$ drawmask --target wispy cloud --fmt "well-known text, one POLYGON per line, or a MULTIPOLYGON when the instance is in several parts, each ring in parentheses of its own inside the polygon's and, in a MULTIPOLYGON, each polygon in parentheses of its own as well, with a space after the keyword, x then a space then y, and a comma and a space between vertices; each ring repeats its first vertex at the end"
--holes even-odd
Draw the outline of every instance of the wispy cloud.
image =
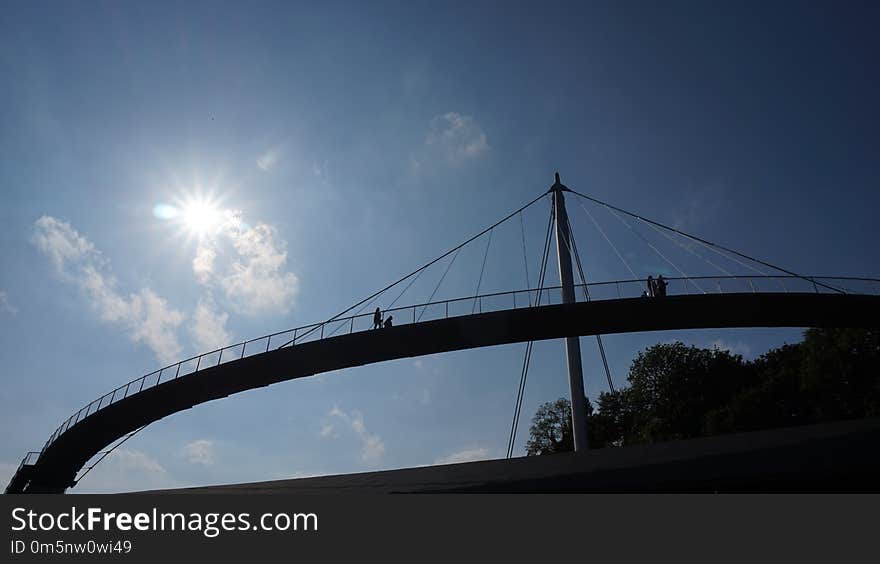
POLYGON ((94 245, 67 223, 50 216, 43 216, 36 221, 32 241, 41 252, 47 256, 63 279, 78 286, 88 299, 92 307, 103 321, 123 327, 134 342, 143 343, 151 349, 161 363, 169 363, 178 358, 182 349, 177 339, 176 331, 186 316, 171 307, 166 301, 149 288, 143 288, 138 292, 125 296, 116 291, 116 282, 110 273, 108 265, 94 245))
POLYGON ((298 292, 299 282, 295 274, 287 270, 286 242, 279 237, 272 226, 261 222, 252 227, 244 222, 240 211, 226 209, 223 220, 217 229, 213 239, 201 241, 192 262, 193 272, 198 282, 208 285, 218 284, 235 310, 245 314, 272 313, 286 313, 291 307, 298 292), (219 244, 227 242, 227 253, 222 253, 219 244))
POLYGON ((18 309, 11 304, 9 300, 7 292, 4 290, 0 290, 0 313, 7 313, 11 315, 17 315, 18 309))
POLYGON ((229 316, 226 312, 218 313, 211 302, 206 300, 200 300, 192 317, 191 330, 193 338, 199 350, 204 351, 215 350, 231 343, 232 335, 227 331, 226 326, 229 316))
POLYGON ((451 163, 458 163, 483 156, 490 150, 487 136, 472 117, 453 112, 449 112, 433 119, 431 123, 431 128, 426 140, 426 144, 439 148, 451 163))
POLYGON ((275 237, 274 230, 268 224, 261 223, 250 229, 242 228, 231 230, 228 234, 239 256, 225 275, 221 277, 220 282, 228 297, 246 313, 269 311, 284 313, 288 311, 298 291, 298 278, 291 272, 285 270, 287 258, 285 242, 275 237))
POLYGON ((364 422, 363 415, 358 410, 353 410, 348 414, 335 405, 332 410, 327 415, 331 417, 336 417, 348 424, 360 440, 362 446, 361 453, 361 457, 364 462, 373 465, 378 463, 384 454, 385 448, 383 441, 378 435, 369 432, 364 422))
POLYGON ((267 172, 273 168, 276 165, 280 158, 280 150, 276 148, 268 150, 258 157, 256 161, 256 165, 261 171, 267 172))
POLYGON ((749 345, 741 342, 731 343, 719 339, 715 339, 710 345, 710 346, 730 353, 736 355, 740 355, 746 358, 752 358, 752 350, 749 345))
POLYGON ((78 486, 77 490, 85 493, 94 492, 111 493, 176 487, 180 485, 174 480, 160 463, 144 452, 133 449, 118 448, 114 451, 85 477, 82 484, 78 486))
POLYGON ((485 460, 489 458, 489 450, 484 447, 461 450, 435 460, 435 464, 439 465, 444 464, 451 464, 468 462, 481 460, 485 460))
POLYGON ((437 375, 441 373, 441 371, 439 367, 432 363, 427 362, 422 359, 417 359, 413 361, 413 366, 421 373, 437 375))
POLYGON ((183 448, 183 456, 189 463, 206 466, 213 466, 215 459, 215 446, 214 442, 206 439, 199 439, 186 444, 183 448))
POLYGON ((214 270, 214 264, 217 254, 215 249, 208 244, 200 243, 197 248, 195 257, 192 262, 193 273, 198 281, 203 284, 208 283, 214 270))

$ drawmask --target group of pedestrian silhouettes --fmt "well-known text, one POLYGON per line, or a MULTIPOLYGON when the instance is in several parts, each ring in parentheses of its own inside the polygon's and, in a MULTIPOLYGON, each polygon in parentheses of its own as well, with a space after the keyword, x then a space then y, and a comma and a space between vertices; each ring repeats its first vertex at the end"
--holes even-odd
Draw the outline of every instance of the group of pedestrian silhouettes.
POLYGON ((388 328, 392 327, 393 323, 393 316, 388 316, 388 318, 383 320, 383 315, 381 310, 378 306, 374 312, 373 321, 373 329, 383 328, 388 328))
POLYGON ((642 293, 644 297, 665 297, 667 293, 667 288, 668 284, 661 273, 656 280, 651 276, 648 277, 647 282, 647 291, 642 293))

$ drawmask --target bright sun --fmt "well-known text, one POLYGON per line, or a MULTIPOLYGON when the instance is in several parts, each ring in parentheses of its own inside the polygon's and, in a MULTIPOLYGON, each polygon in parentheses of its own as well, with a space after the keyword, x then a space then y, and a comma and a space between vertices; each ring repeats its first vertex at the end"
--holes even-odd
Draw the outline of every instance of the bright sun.
POLYGON ((197 235, 205 235, 217 228, 220 224, 222 220, 222 211, 212 203, 205 200, 194 200, 186 203, 181 210, 181 218, 185 226, 192 232, 197 235))

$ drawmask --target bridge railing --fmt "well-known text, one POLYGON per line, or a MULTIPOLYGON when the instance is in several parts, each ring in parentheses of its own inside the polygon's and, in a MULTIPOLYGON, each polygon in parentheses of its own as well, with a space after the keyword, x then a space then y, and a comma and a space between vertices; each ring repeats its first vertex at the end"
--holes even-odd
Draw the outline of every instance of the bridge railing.
POLYGON ((36 451, 30 451, 24 456, 17 469, 10 479, 9 486, 8 484, 7 489, 13 482, 20 473, 24 467, 35 464, 39 457, 41 453, 36 451))
MULTIPOLYGON (((349 333, 373 329, 373 311, 302 326, 244 341, 179 361, 124 384, 84 406, 61 424, 48 439, 40 453, 28 453, 38 457, 62 434, 82 420, 119 401, 165 382, 224 363, 267 352, 274 348, 288 347, 349 333)), ((772 292, 795 292, 880 294, 880 279, 847 277, 748 276, 667 277, 667 295, 715 293, 772 292)), ((562 287, 554 287, 491 293, 392 308, 382 311, 385 319, 392 317, 394 326, 488 312, 556 304, 562 303, 562 287)), ((618 281, 599 282, 575 286, 575 298, 577 302, 641 297, 647 290, 647 282, 644 278, 618 281)))

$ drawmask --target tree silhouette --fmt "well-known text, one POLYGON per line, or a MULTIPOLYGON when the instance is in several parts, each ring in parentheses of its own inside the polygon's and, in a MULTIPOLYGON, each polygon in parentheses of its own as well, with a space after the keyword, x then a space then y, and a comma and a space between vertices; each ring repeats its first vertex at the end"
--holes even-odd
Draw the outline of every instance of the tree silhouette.
MULTIPOLYGON (((748 431, 842 419, 880 416, 880 331, 861 329, 809 329, 804 334, 803 342, 776 348, 751 361, 717 348, 705 349, 677 343, 655 345, 642 352, 634 359, 628 375, 628 386, 613 393, 600 393, 595 413, 588 400, 588 427, 591 448, 690 438, 724 433, 748 431)), ((570 403, 566 398, 542 404, 533 418, 526 449, 529 456, 573 450, 570 403)))

